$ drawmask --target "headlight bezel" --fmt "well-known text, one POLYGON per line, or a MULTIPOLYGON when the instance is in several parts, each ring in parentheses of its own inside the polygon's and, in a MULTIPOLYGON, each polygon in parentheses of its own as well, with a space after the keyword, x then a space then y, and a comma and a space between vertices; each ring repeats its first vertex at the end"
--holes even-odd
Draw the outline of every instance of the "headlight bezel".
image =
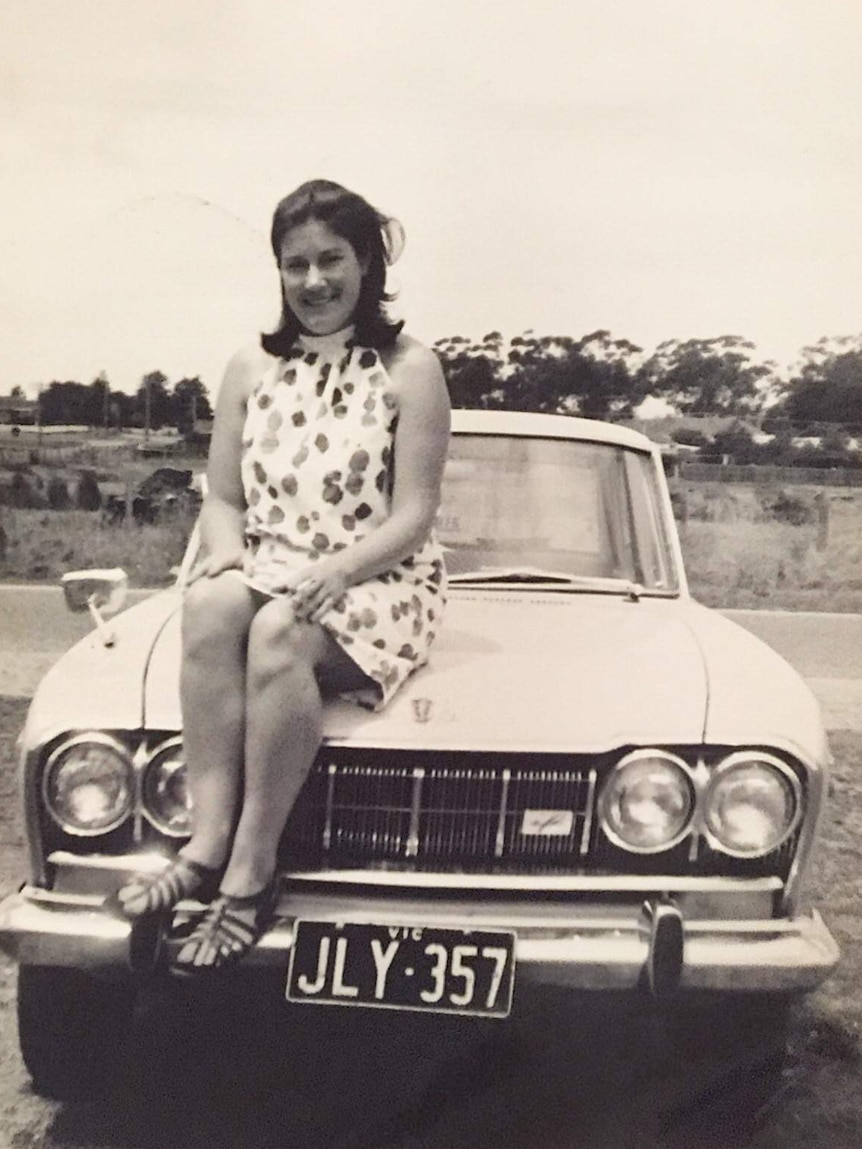
POLYGON ((137 786, 133 758, 127 746, 117 738, 103 731, 85 731, 63 739, 50 753, 42 770, 41 785, 42 805, 47 815, 64 834, 80 838, 99 838, 111 833, 123 825, 134 816, 137 800, 137 786), (87 745, 96 746, 108 750, 116 756, 126 777, 126 800, 111 820, 97 826, 85 826, 73 822, 57 808, 51 796, 52 785, 63 759, 76 748, 87 745))
POLYGON ((669 852, 691 834, 695 821, 698 802, 698 794, 694 771, 684 759, 668 750, 657 748, 644 748, 631 751, 614 764, 603 784, 597 801, 597 813, 599 824, 605 836, 612 844, 628 853, 639 855, 651 855, 669 852), (639 845, 628 841, 616 830, 607 811, 615 796, 614 781, 633 766, 649 760, 658 760, 666 763, 677 770, 686 787, 688 803, 686 813, 675 833, 660 843, 649 845, 639 845))
POLYGON ((786 761, 769 752, 751 749, 735 751, 720 760, 710 771, 710 776, 701 796, 700 831, 710 848, 729 857, 744 860, 763 858, 781 848, 793 835, 801 823, 804 812, 804 795, 802 783, 798 775, 786 761), (735 848, 723 842, 710 823, 710 804, 715 790, 728 774, 761 763, 779 775, 781 779, 789 784, 794 806, 793 815, 779 838, 766 848, 744 849, 735 848))
MULTIPOLYGON (((157 832, 167 837, 178 840, 189 838, 191 831, 190 826, 179 830, 160 817, 148 797, 148 790, 153 775, 158 768, 160 759, 170 756, 177 748, 182 752, 183 742, 182 735, 175 735, 158 743, 147 757, 141 772, 140 785, 140 809, 143 816, 157 832)), ((184 758, 176 769, 186 769, 184 758)))

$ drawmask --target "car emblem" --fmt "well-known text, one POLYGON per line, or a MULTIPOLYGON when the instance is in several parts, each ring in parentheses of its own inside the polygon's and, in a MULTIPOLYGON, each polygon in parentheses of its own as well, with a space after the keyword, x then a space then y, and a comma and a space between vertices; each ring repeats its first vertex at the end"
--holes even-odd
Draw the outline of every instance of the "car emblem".
POLYGON ((427 723, 431 717, 433 704, 431 699, 425 697, 413 699, 412 702, 415 720, 419 723, 427 723))
POLYGON ((546 837, 557 836, 567 836, 571 834, 574 823, 574 811, 567 809, 524 809, 521 827, 521 834, 546 837))

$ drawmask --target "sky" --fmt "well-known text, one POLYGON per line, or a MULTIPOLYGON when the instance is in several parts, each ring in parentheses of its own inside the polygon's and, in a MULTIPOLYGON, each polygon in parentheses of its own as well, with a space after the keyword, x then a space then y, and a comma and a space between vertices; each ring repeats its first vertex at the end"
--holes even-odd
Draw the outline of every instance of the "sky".
POLYGON ((113 388, 135 390, 145 372, 162 369, 171 381, 198 374, 215 395, 228 357, 278 318, 278 281, 267 238, 272 211, 279 198, 310 177, 341 181, 402 222, 408 245, 392 276, 408 331, 428 343, 455 333, 479 339, 487 332, 582 335, 603 327, 649 351, 664 339, 741 334, 783 369, 819 337, 862 333, 862 9, 857 0, 326 0, 0 0, 0 395, 20 383, 30 395, 53 379, 87 382, 105 371, 113 388))

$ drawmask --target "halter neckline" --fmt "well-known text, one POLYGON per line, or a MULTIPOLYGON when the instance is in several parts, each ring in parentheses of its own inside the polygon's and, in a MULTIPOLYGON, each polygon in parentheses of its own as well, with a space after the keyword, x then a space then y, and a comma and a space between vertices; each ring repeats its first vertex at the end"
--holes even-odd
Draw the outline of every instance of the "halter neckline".
POLYGON ((322 354, 343 352, 354 337, 355 325, 350 325, 334 332, 320 335, 302 332, 298 335, 297 342, 305 351, 315 351, 322 354))

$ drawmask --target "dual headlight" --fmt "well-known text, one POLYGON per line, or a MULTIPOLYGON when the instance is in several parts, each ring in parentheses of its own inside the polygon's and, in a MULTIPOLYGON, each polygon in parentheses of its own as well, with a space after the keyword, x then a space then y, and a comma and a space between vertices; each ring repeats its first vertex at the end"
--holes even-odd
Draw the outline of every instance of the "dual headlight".
POLYGON ((47 763, 43 779, 43 796, 47 810, 58 825, 69 834, 87 837, 97 836, 118 828, 139 808, 144 817, 159 831, 175 838, 190 834, 191 805, 187 789, 181 737, 169 739, 147 757, 138 773, 129 750, 118 740, 106 734, 89 733, 67 740, 55 750, 47 763))
MULTIPOLYGON (((723 759, 702 782, 682 759, 664 750, 634 751, 615 765, 601 791, 598 808, 599 821, 607 837, 618 846, 636 853, 649 854, 670 849, 696 828, 714 848, 735 857, 756 857, 770 852, 781 844, 797 826, 802 810, 800 781, 785 763, 766 753, 738 752, 723 759)), ((47 811, 65 832, 79 836, 99 836, 119 827, 138 809, 158 831, 175 838, 190 834, 191 805, 180 736, 164 741, 146 759, 138 774, 128 749, 118 740, 106 734, 90 733, 67 740, 51 754, 43 779, 43 794, 47 811)))
POLYGON ((680 758, 663 750, 634 751, 616 764, 603 787, 599 801, 599 819, 606 836, 617 845, 633 852, 647 854, 670 849, 696 828, 714 848, 729 855, 742 858, 765 855, 779 846, 793 832, 801 816, 801 790, 798 778, 786 764, 767 753, 736 752, 721 761, 703 780, 680 758))

